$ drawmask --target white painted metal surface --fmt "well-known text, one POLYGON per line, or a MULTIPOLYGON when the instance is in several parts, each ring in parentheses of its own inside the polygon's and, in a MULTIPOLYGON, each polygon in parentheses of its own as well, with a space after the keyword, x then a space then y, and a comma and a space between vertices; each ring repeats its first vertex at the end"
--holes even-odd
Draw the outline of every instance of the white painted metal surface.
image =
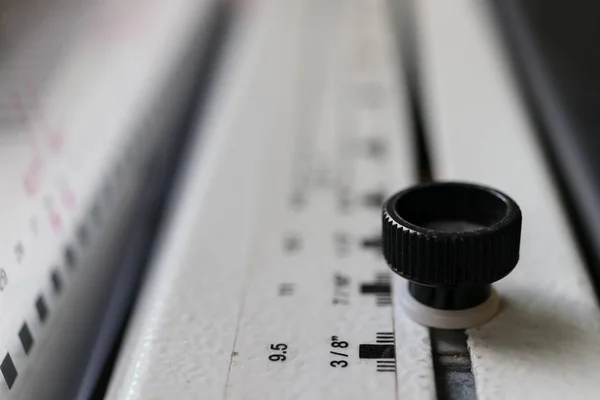
POLYGON ((490 20, 481 2, 470 0, 446 2, 427 0, 416 2, 427 114, 431 133, 430 142, 434 150, 435 171, 438 178, 476 181, 495 186, 511 195, 521 206, 523 214, 521 261, 514 272, 495 286, 505 302, 503 310, 496 319, 481 328, 468 330, 473 367, 479 399, 598 399, 597 372, 600 368, 600 319, 590 283, 563 211, 559 204, 557 193, 541 154, 541 149, 528 122, 490 20))
POLYGON ((190 159, 170 214, 170 220, 140 299, 111 383, 108 399, 221 398, 237 399, 380 398, 432 398, 434 390, 428 332, 401 314, 394 316, 390 294, 389 272, 376 243, 380 234, 380 197, 409 182, 414 174, 402 87, 398 84, 395 45, 385 0, 350 1, 292 0, 248 2, 234 34, 213 96, 212 107, 190 159), (396 335, 397 362, 393 358, 393 331, 396 335))
MULTIPOLYGON (((380 231, 379 198, 412 182, 414 174, 403 87, 398 81, 397 49, 387 0, 256 0, 237 4, 239 14, 204 122, 185 169, 169 219, 129 329, 107 396, 111 399, 220 398, 247 399, 344 398, 435 399, 435 389, 428 331, 410 320, 390 292, 401 280, 391 276, 376 246, 380 231)), ((160 139, 140 127, 149 113, 160 120, 168 118, 170 102, 153 104, 202 29, 211 1, 100 1, 78 8, 63 0, 40 12, 36 30, 22 36, 19 21, 34 17, 15 2, 4 5, 0 41, 24 41, 10 50, 10 62, 0 65, 0 220, 0 308, 0 365, 9 357, 18 373, 9 391, 6 368, 0 398, 32 399, 67 391, 73 367, 80 363, 96 308, 103 300, 102 290, 111 280, 111 237, 122 228, 137 188, 139 168, 160 139), (28 354, 19 334, 25 322, 35 341, 28 354), (104 224, 95 224, 90 210, 97 204, 103 208, 104 224), (84 223, 91 228, 88 248, 76 234, 84 223), (67 268, 66 247, 78 256, 78 270, 67 268), (57 25, 63 12, 70 13, 73 25, 57 25), (41 318, 38 297, 43 296, 49 317, 41 318), (63 286, 59 293, 51 277, 58 271, 63 286), (41 45, 38 36, 53 39, 41 45)), ((496 285, 504 303, 500 315, 486 326, 468 332, 478 399, 565 398, 597 399, 594 374, 600 367, 600 324, 596 302, 538 145, 523 110, 484 8, 476 0, 415 1, 426 107, 436 178, 475 181, 498 187, 519 201, 524 217, 521 261, 514 273, 496 285)))
POLYGON ((188 55, 192 46, 198 44, 211 2, 181 0, 169 1, 94 1, 85 3, 63 0, 50 5, 45 2, 5 2, 0 10, 0 180, 2 187, 0 200, 0 305, 2 316, 0 323, 0 397, 22 399, 65 398, 77 383, 71 380, 85 358, 99 316, 95 315, 114 273, 112 251, 119 245, 113 241, 127 220, 149 157, 162 144, 165 123, 172 122, 174 99, 167 94, 167 85, 182 85, 172 76, 189 77, 188 55), (157 104, 160 95, 167 103, 157 104))

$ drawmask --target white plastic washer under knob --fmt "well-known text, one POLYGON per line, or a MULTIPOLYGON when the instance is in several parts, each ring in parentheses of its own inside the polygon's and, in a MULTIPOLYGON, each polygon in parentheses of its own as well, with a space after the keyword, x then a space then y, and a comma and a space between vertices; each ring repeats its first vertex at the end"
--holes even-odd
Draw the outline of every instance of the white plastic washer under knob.
POLYGON ((410 293, 408 287, 408 282, 404 281, 400 287, 399 299, 404 309, 410 318, 419 324, 429 327, 444 329, 462 329, 469 328, 481 325, 492 319, 500 311, 500 300, 496 292, 492 287, 490 297, 483 303, 471 308, 460 310, 445 310, 429 307, 416 300, 410 293))

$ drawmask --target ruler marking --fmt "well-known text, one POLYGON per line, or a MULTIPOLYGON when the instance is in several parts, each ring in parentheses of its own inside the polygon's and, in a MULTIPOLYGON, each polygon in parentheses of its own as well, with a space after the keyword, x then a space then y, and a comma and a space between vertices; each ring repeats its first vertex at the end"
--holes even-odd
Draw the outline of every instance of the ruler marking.
POLYGON ((7 353, 4 359, 0 365, 0 371, 1 371, 9 390, 11 389, 15 382, 18 376, 18 373, 13 361, 9 353, 7 353))
POLYGON ((24 351, 27 356, 34 344, 34 339, 28 326, 27 322, 24 322, 18 334, 21 343, 24 351))
POLYGON ((44 295, 39 294, 35 302, 35 306, 40 322, 45 323, 48 316, 49 311, 45 300, 43 296, 44 295))
POLYGON ((360 344, 359 347, 359 358, 364 359, 379 359, 390 358, 390 359, 395 357, 395 346, 392 344, 360 344))
POLYGON ((391 292, 391 284, 377 283, 375 284, 365 284, 361 285, 361 293, 368 294, 380 294, 387 293, 391 292))
POLYGON ((367 207, 380 211, 383 204, 385 200, 385 195, 383 192, 377 191, 379 192, 374 192, 365 194, 363 200, 363 204, 367 207))
POLYGON ((60 271, 56 268, 54 268, 51 273, 50 277, 54 293, 59 295, 62 291, 63 284, 61 274, 60 276, 60 271))
MULTIPOLYGON (((359 290, 362 295, 375 295, 376 299, 376 305, 379 307, 384 307, 392 305, 391 295, 392 289, 391 282, 389 279, 389 275, 381 273, 377 273, 376 277, 374 282, 366 283, 361 284, 359 290)), ((390 338, 395 335, 392 333, 388 334, 390 338)), ((381 333, 377 333, 377 337, 379 338, 381 333)))
MULTIPOLYGON (((20 245, 15 248, 16 255, 19 262, 23 261, 26 265, 26 267, 34 267, 32 268, 20 268, 17 273, 10 274, 12 283, 13 279, 17 283, 19 290, 12 291, 15 296, 11 297, 11 292, 5 293, 3 295, 3 301, 11 306, 9 311, 17 316, 22 313, 30 314, 24 310, 34 311, 30 308, 33 303, 37 317, 39 318, 42 323, 46 323, 50 316, 56 318, 59 314, 54 311, 53 303, 46 301, 52 300, 47 297, 43 296, 36 291, 40 289, 39 285, 46 287, 49 282, 53 294, 57 294, 63 291, 63 281, 56 266, 43 262, 50 257, 54 257, 54 251, 60 253, 62 249, 58 247, 59 236, 44 236, 45 232, 43 227, 38 227, 35 221, 36 217, 34 213, 32 228, 33 234, 40 241, 35 243, 36 248, 31 248, 31 243, 25 239, 27 253, 27 257, 23 258, 24 252, 25 249, 20 245), (31 254, 35 255, 37 258, 32 265, 27 265, 31 254), (45 274, 51 269, 49 276, 45 274), (53 313, 49 313, 51 309, 53 313), (18 308, 22 305, 21 309, 18 308), (26 302, 22 304, 24 300, 26 302)), ((49 372, 39 368, 32 369, 31 374, 24 373, 22 372, 28 368, 28 364, 36 365, 39 366, 39 364, 48 361, 52 362, 52 359, 48 359, 47 348, 43 352, 33 358, 29 358, 29 361, 23 364, 20 355, 20 351, 12 352, 12 355, 7 353, 1 365, 1 371, 4 377, 6 383, 9 389, 13 386, 17 376, 17 371, 14 363, 13 362, 13 358, 19 368, 18 369, 22 376, 21 380, 26 379, 19 389, 23 389, 25 390, 14 394, 20 397, 23 396, 26 398, 38 398, 38 396, 29 396, 21 394, 28 391, 30 387, 40 386, 38 385, 29 385, 29 382, 37 379, 44 374, 49 372), (42 353, 47 353, 46 356, 42 353)), ((33 108, 31 117, 39 117, 39 120, 34 119, 29 122, 33 122, 37 125, 41 125, 37 122, 41 122, 42 127, 42 131, 38 132, 43 137, 46 133, 50 135, 53 142, 62 132, 54 131, 43 132, 46 130, 51 128, 50 125, 54 128, 56 127, 56 120, 61 111, 62 112, 65 105, 72 111, 75 116, 75 120, 81 120, 83 125, 89 123, 88 118, 92 118, 95 116, 102 115, 97 113, 92 116, 85 113, 86 108, 77 109, 72 109, 72 105, 70 101, 64 102, 61 101, 57 102, 53 101, 57 96, 48 96, 49 100, 48 104, 43 104, 46 106, 52 111, 57 111, 51 115, 45 115, 47 110, 37 110, 39 98, 32 104, 26 104, 32 99, 28 99, 27 96, 23 96, 25 101, 22 105, 33 108), (52 121, 47 121, 45 117, 51 117, 52 121), (38 113, 42 115, 35 115, 32 113, 38 113)), ((104 172, 111 162, 113 157, 92 158, 92 155, 96 155, 96 150, 95 146, 91 146, 83 140, 80 147, 74 148, 72 147, 68 150, 75 150, 80 153, 89 160, 85 164, 86 169, 80 170, 67 171, 70 175, 71 171, 77 178, 82 178, 82 182, 76 182, 81 184, 82 188, 78 187, 78 194, 83 193, 88 194, 87 190, 99 182, 101 183, 98 175, 92 173, 92 168, 87 166, 92 165, 95 170, 98 170, 93 172, 104 172), (85 145, 89 145, 89 153, 85 145), (83 191, 83 185, 88 186, 89 183, 89 188, 87 186, 83 191), (83 182, 83 178, 85 178, 85 182, 83 182)), ((34 317, 30 324, 16 318, 6 318, 4 322, 6 326, 2 333, 6 335, 5 338, 10 334, 11 341, 19 338, 20 344, 25 352, 25 354, 29 354, 30 350, 33 348, 34 342, 32 333, 35 333, 38 340, 39 341, 37 330, 30 330, 37 325, 34 317), (18 323, 22 323, 20 327, 18 323), (14 334, 18 331, 18 335, 14 334)), ((79 79, 81 77, 71 74, 76 71, 73 67, 81 66, 70 57, 77 55, 77 51, 72 54, 69 48, 69 52, 64 54, 67 58, 63 61, 68 61, 69 68, 65 69, 68 74, 58 74, 54 80, 48 81, 48 87, 52 89, 51 93, 55 94, 60 93, 65 96, 58 96, 61 99, 69 99, 70 85, 66 86, 62 83, 72 83, 74 82, 73 78, 79 79)), ((109 86, 103 85, 103 88, 109 88, 111 83, 115 84, 114 79, 127 79, 127 74, 123 75, 122 73, 117 74, 113 74, 113 72, 121 72, 126 73, 135 71, 136 75, 140 75, 143 70, 132 70, 131 67, 136 65, 131 63, 131 60, 120 60, 123 58, 117 56, 113 63, 108 62, 106 66, 109 72, 106 76, 114 82, 108 82, 109 86), (114 75, 114 78, 109 78, 114 75)), ((123 135, 116 135, 120 138, 122 137, 132 144, 133 144, 129 139, 129 132, 121 131, 121 129, 110 127, 111 132, 105 129, 107 127, 103 126, 102 129, 102 135, 94 135, 94 136, 103 138, 102 143, 111 144, 110 138, 115 137, 114 132, 123 133, 123 135)), ((64 339, 65 335, 61 338, 55 338, 58 340, 54 340, 47 344, 51 347, 55 347, 59 350, 66 345, 72 346, 77 340, 69 342, 70 341, 64 339)), ((125 101, 124 105, 128 107, 117 107, 117 109, 123 110, 128 112, 122 114, 127 118, 122 122, 129 122, 128 116, 132 115, 131 110, 127 110, 137 105, 138 101, 131 103, 131 107, 125 101)), ((60 168, 67 168, 67 165, 70 160, 68 158, 52 159, 51 166, 60 166, 60 168)), ((74 136, 82 137, 94 133, 93 129, 90 131, 83 129, 75 129, 70 133, 74 136)), ((146 77, 149 78, 139 82, 135 87, 140 87, 140 83, 145 88, 150 88, 153 80, 158 80, 149 75, 146 77)), ((48 176, 47 180, 42 181, 43 188, 49 191, 55 189, 45 186, 50 186, 49 180, 51 174, 44 171, 44 175, 48 176)), ((86 234, 82 235, 81 236, 80 231, 76 234, 81 245, 84 245, 88 243, 86 234)), ((54 384, 61 380, 59 379, 47 384, 48 390, 47 395, 52 396, 48 393, 53 393, 52 391, 57 385, 54 384)), ((162 71, 162 62, 154 65, 146 71, 162 71)), ((63 226, 63 228, 68 228, 68 230, 63 230, 59 233, 62 234, 69 233, 76 227, 69 222, 69 226, 63 226)), ((52 150, 58 150, 58 147, 63 144, 61 139, 61 143, 55 143, 51 144, 52 150)), ((79 215, 79 210, 70 210, 73 211, 77 211, 77 215, 71 214, 67 215, 71 218, 78 219, 79 215)), ((96 109, 102 110, 103 103, 96 103, 89 106, 101 106, 96 109)), ((158 57, 164 60, 168 60, 174 57, 169 57, 169 52, 163 57, 158 57)), ((72 208, 71 202, 68 198, 64 205, 70 208, 72 208)), ((88 297, 98 295, 96 292, 98 288, 94 287, 94 293, 90 292, 88 297)), ((144 96, 139 105, 145 107, 146 99, 144 96)), ((73 258, 74 263, 66 262, 69 267, 76 265, 76 259, 73 258)), ((123 116, 117 115, 113 120, 118 122, 118 120, 123 119, 123 116)), ((176 26, 187 26, 181 20, 176 26)), ((139 154, 136 154, 136 159, 133 161, 139 164, 139 154)), ((136 49, 141 50, 145 50, 141 44, 136 49)), ((98 98, 105 98, 101 95, 105 92, 100 92, 98 98)), ((140 59, 138 64, 142 66, 145 65, 140 59)), ((84 229, 86 229, 86 225, 84 224, 79 227, 84 229)), ((105 151, 103 155, 113 155, 105 151)), ((84 302, 81 306, 82 308, 88 305, 84 302)), ((70 368, 68 361, 64 366, 70 368)), ((172 63, 171 61, 165 64, 166 67, 172 63)), ((86 70, 86 72, 93 74, 95 72, 86 70)), ((108 146, 100 146, 104 149, 108 149, 108 146)), ((180 39, 187 39, 187 36, 191 36, 191 34, 187 34, 185 38, 180 39)), ((145 52, 140 52, 139 55, 143 56, 145 52)), ((121 145, 121 140, 118 142, 113 143, 121 145)), ((138 93, 140 92, 135 90, 131 93, 138 93)), ((131 97, 131 100, 138 100, 134 97, 131 97)), ((93 111, 97 107, 90 107, 93 111)), ((91 126, 97 126, 97 124, 92 123, 91 126)), ((75 240, 74 245, 77 246, 77 240, 75 240)), ((160 77, 166 73, 167 72, 161 73, 160 77)), ((102 154, 97 150, 97 155, 102 154)), ((116 149, 110 147, 111 151, 116 149)), ((83 284, 82 282, 77 283, 79 285, 83 284)), ((165 22, 170 21, 165 18, 165 22)), ((133 86, 136 82, 131 82, 133 86)), ((121 203, 119 208, 123 208, 121 203)), ((69 260, 68 253, 66 259, 69 260)), ((12 171, 9 167, 8 172, 12 171)), ((157 26, 162 26, 161 24, 157 24, 157 26)), ((106 99, 106 101, 111 101, 110 99, 106 99)), ((47 194, 47 191, 41 192, 47 194)), ((59 214, 55 214, 59 217, 61 217, 59 214)), ((64 304, 66 306, 70 307, 70 305, 64 304)), ((63 326, 63 329, 69 330, 63 326)), ((15 165, 19 165, 17 161, 15 165)), ((20 191, 17 195, 21 195, 20 191)), ((120 192, 118 196, 122 196, 120 192)), ((99 268, 100 272, 103 268, 99 268)), ((178 37, 183 35, 173 36, 178 37)), ((91 89, 94 89, 93 84, 91 89)), ((20 218, 22 215, 18 215, 20 218)), ((129 96, 124 97, 128 98, 129 96)), ((191 14, 195 13, 187 13, 191 14)))
MULTIPOLYGON (((252 388, 256 397, 265 397, 268 389, 277 390, 280 398, 343 396, 354 399, 369 393, 369 386, 376 382, 382 396, 395 398, 396 378, 378 376, 375 362, 370 366, 360 363, 355 353, 341 350, 360 342, 364 333, 361 323, 350 323, 357 318, 363 318, 377 330, 394 328, 390 309, 377 309, 374 304, 369 305, 369 318, 360 309, 368 305, 355 299, 361 288, 350 284, 357 280, 365 280, 365 271, 375 274, 384 267, 380 258, 381 238, 378 233, 364 239, 369 252, 353 251, 361 246, 360 235, 365 227, 372 233, 377 232, 379 220, 372 215, 371 206, 382 199, 371 199, 371 205, 353 203, 366 188, 360 186, 385 175, 387 165, 370 166, 359 171, 361 180, 343 181, 351 170, 357 169, 360 160, 354 158, 352 143, 369 129, 358 127, 378 118, 364 116, 365 108, 360 105, 348 105, 346 92, 354 89, 358 78, 352 75, 341 81, 339 69, 343 64, 331 54, 334 48, 349 57, 345 48, 354 48, 353 42, 339 31, 340 26, 351 32, 353 26, 347 18, 348 8, 342 9, 334 2, 313 1, 296 3, 305 10, 294 10, 298 13, 309 11, 313 20, 318 13, 313 32, 298 32, 295 41, 314 41, 316 31, 323 30, 328 40, 312 47, 312 53, 304 56, 303 72, 308 75, 322 74, 322 93, 307 95, 296 101, 301 104, 310 96, 312 107, 300 106, 295 112, 303 115, 303 128, 295 132, 294 138, 281 137, 272 146, 279 145, 282 154, 272 158, 266 182, 272 189, 267 199, 273 204, 264 206, 263 229, 270 232, 256 235, 277 240, 264 240, 256 246, 259 258, 251 264, 256 271, 248 278, 251 283, 235 348, 240 354, 232 364, 228 381, 228 397, 244 399, 252 388), (277 173, 276 163, 290 159, 303 161, 303 171, 309 173, 306 183, 298 170, 290 185, 296 191, 282 193, 282 200, 303 197, 302 216, 298 215, 298 205, 289 206, 287 200, 278 205, 278 188, 290 186, 276 184, 290 178, 277 173), (290 231, 300 232, 305 240, 301 253, 292 260, 288 257, 282 258, 281 234, 290 231), (357 119, 345 129, 335 121, 343 119, 338 108, 340 104, 357 119), (273 284, 279 297, 291 292, 282 282, 295 282, 299 289, 292 299, 273 298, 273 284), (321 347, 318 338, 337 337, 328 349, 321 347), (256 338, 265 338, 265 349, 272 349, 264 354, 255 346, 256 338), (286 356, 272 352, 283 343, 290 347, 286 356), (320 351, 343 360, 329 358, 323 363, 318 355, 320 351), (350 200, 349 207, 340 207, 340 197, 350 200), (300 134, 304 144, 301 149, 291 143, 300 141, 300 134), (341 177, 334 181, 323 178, 333 176, 339 172, 341 177), (353 243, 348 237, 348 233, 360 238, 353 243), (287 149, 294 150, 294 157, 285 156, 287 149), (339 183, 344 184, 344 195, 340 196, 339 183), (340 260, 339 254, 354 257, 340 260), (330 294, 334 294, 333 305, 326 307, 331 301, 330 294), (335 14, 333 22, 324 17, 335 14), (340 168, 339 157, 346 161, 340 168), (326 279, 326 274, 332 274, 333 280, 326 279), (339 236, 341 228, 348 232, 339 236), (373 257, 370 250, 379 256, 373 257)), ((376 292, 391 292, 389 281, 375 287, 376 292)), ((383 369, 393 372, 394 366, 387 365, 383 369)), ((393 352, 394 346, 384 345, 393 352)), ((298 87, 303 88, 304 78, 298 87)))
POLYGON ((372 237, 364 238, 361 243, 364 249, 370 249, 380 251, 380 250, 382 246, 382 240, 381 236, 376 236, 372 237))

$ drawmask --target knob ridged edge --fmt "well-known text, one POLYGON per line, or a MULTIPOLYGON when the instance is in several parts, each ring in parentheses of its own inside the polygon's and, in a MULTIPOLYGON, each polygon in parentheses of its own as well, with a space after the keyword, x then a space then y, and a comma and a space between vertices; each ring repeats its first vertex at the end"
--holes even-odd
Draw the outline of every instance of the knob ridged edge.
POLYGON ((521 213, 516 203, 504 195, 506 201, 510 202, 510 213, 507 220, 480 230, 450 233, 421 228, 403 220, 394 210, 394 202, 402 192, 389 198, 383 207, 382 220, 383 254, 390 268, 396 273, 409 280, 426 285, 470 285, 489 284, 501 279, 513 270, 519 259, 521 225, 522 221, 521 213))

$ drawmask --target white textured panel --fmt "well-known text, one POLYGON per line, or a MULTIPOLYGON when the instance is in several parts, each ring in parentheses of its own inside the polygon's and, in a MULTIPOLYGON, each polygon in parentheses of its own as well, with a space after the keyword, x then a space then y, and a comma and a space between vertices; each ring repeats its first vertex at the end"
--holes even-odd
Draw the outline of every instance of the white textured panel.
POLYGON ((261 154, 266 143, 261 124, 277 117, 268 110, 259 113, 247 105, 269 101, 281 80, 268 81, 265 77, 278 72, 273 58, 260 59, 267 34, 274 35, 265 22, 270 10, 266 7, 243 8, 238 28, 232 35, 234 42, 228 46, 226 61, 216 83, 215 94, 206 124, 201 127, 204 131, 194 147, 193 155, 187 164, 170 221, 141 298, 107 397, 125 399, 204 398, 210 399, 222 397, 227 377, 244 281, 244 271, 253 234, 250 229, 259 188, 256 183, 261 154), (252 81, 253 74, 260 74, 258 82, 252 81), (256 83, 257 91, 247 89, 256 83))
POLYGON ((495 286, 504 300, 503 312, 486 326, 468 331, 474 371, 479 399, 563 399, 572 397, 580 399, 598 399, 597 372, 600 368, 600 320, 593 292, 564 214, 559 204, 556 190, 543 159, 540 147, 528 122, 491 24, 480 2, 469 0, 446 2, 428 0, 417 2, 425 94, 427 114, 430 118, 431 135, 436 177, 476 181, 495 186, 512 196, 522 208, 523 220, 521 259, 515 271, 495 286))
POLYGON ((388 271, 376 243, 380 233, 380 204, 367 198, 369 194, 384 195, 410 182, 413 171, 401 86, 397 82, 395 45, 385 0, 320 1, 316 0, 248 2, 227 53, 225 66, 217 82, 211 110, 192 155, 172 209, 171 218, 135 314, 108 396, 112 399, 208 398, 254 399, 343 398, 432 398, 433 382, 427 331, 401 315, 394 319, 388 271), (368 345, 388 346, 397 331, 398 361, 366 351, 368 345))

